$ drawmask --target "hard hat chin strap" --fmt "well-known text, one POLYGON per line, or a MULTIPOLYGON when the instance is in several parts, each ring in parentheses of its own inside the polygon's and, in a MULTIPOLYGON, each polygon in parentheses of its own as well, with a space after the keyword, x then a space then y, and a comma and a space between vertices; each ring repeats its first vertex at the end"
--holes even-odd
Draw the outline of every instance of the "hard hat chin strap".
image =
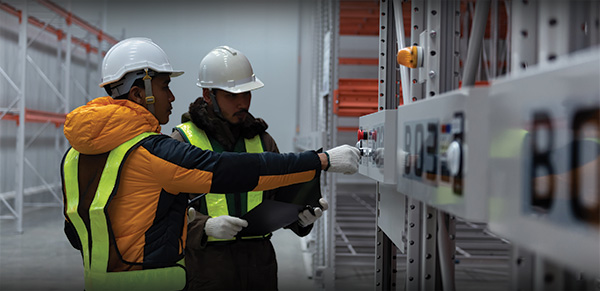
POLYGON ((143 78, 145 90, 145 95, 146 95, 145 99, 148 111, 149 110, 154 116, 155 114, 155 109, 154 105, 155 101, 155 98, 152 93, 152 89, 151 82, 152 78, 149 74, 148 69, 144 69, 145 73, 145 75, 143 78))
POLYGON ((213 107, 214 112, 218 115, 221 113, 220 108, 216 100, 216 96, 213 91, 213 89, 209 89, 209 96, 211 99, 211 100, 213 107))
POLYGON ((109 93, 112 98, 117 98, 123 95, 128 94, 134 82, 144 73, 140 71, 141 72, 130 72, 128 73, 118 81, 107 85, 109 88, 109 93))

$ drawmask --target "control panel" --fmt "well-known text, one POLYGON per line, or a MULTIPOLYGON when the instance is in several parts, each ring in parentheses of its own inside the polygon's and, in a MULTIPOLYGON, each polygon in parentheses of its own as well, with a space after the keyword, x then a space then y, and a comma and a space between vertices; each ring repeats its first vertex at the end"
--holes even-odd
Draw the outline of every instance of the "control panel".
POLYGON ((531 69, 516 76, 498 80, 490 90, 490 102, 493 109, 490 113, 490 132, 491 136, 489 172, 491 209, 489 223, 490 230, 515 244, 533 251, 543 257, 593 276, 600 276, 600 50, 595 50, 561 58, 551 64, 531 69))
POLYGON ((476 87, 457 90, 398 108, 397 191, 457 216, 474 221, 487 221, 487 157, 489 117, 488 87, 476 87))
POLYGON ((357 134, 357 146, 361 152, 361 157, 359 165, 359 173, 382 183, 389 184, 396 184, 396 142, 397 110, 383 110, 359 118, 359 128, 357 134))

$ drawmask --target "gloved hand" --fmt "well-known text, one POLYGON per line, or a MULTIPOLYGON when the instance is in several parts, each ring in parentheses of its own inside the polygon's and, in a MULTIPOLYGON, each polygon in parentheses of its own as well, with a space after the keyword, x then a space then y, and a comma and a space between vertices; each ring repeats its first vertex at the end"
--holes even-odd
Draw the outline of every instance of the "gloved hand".
POLYGON ((214 237, 220 239, 231 239, 244 227, 248 226, 248 222, 245 220, 227 215, 223 215, 216 217, 212 217, 207 220, 204 228, 206 235, 214 237))
POLYGON ((348 145, 342 145, 326 151, 328 158, 329 166, 324 170, 331 172, 338 172, 346 174, 353 174, 357 172, 359 160, 360 152, 358 148, 348 145))
POLYGON ((299 219, 298 221, 301 227, 306 227, 314 223, 318 218, 322 216, 323 212, 324 211, 328 209, 328 203, 325 198, 320 198, 319 201, 321 208, 317 207, 313 207, 314 215, 309 211, 311 210, 306 209, 298 214, 299 219))

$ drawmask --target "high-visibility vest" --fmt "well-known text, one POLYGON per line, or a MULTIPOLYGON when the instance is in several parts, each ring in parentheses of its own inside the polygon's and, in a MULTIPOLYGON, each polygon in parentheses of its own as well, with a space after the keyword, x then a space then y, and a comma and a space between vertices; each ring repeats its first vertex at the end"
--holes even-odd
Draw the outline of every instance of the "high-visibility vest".
MULTIPOLYGON (((193 122, 189 121, 177 126, 184 139, 191 144, 204 150, 214 151, 210 141, 204 130, 200 129, 193 122)), ((209 193, 202 198, 201 198, 206 207, 207 213, 204 214, 214 217, 225 215, 231 215, 229 214, 235 210, 230 209, 227 197, 227 194, 209 193)), ((247 203, 239 206, 246 208, 241 210, 245 212, 249 211, 261 203, 263 198, 263 191, 249 191, 246 196, 247 203)), ((245 151, 248 153, 259 153, 264 152, 259 134, 250 139, 244 139, 245 151)), ((219 239, 209 236, 208 237, 208 241, 224 241, 235 240, 233 239, 219 239)), ((240 239, 248 239, 267 237, 270 234, 266 234, 262 236, 243 237, 240 239)), ((235 199, 240 199, 240 197, 236 197, 235 199)))
POLYGON ((89 215, 90 225, 89 232, 78 212, 80 198, 79 195, 78 174, 79 152, 71 148, 65 157, 63 166, 65 186, 65 203, 66 215, 75 228, 81 242, 84 266, 85 290, 180 290, 186 287, 186 273, 182 260, 170 267, 142 270, 115 272, 107 272, 109 257, 109 222, 105 212, 111 198, 117 191, 115 185, 125 156, 130 149, 143 139, 155 133, 142 133, 112 150, 109 154, 100 179, 99 184, 89 209, 89 215))

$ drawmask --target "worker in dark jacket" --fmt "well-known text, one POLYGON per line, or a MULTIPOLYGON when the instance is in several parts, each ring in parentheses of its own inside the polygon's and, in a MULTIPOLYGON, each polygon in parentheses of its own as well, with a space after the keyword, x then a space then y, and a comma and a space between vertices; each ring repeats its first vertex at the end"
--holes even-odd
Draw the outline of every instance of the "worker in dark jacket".
MULTIPOLYGON (((237 234, 241 229, 249 224, 246 220, 239 218, 265 200, 274 199, 276 195, 286 195, 279 189, 266 191, 247 192, 242 195, 210 193, 200 199, 193 206, 195 210, 195 219, 190 222, 188 228, 188 241, 186 247, 186 266, 188 270, 188 285, 191 290, 277 290, 277 257, 271 242, 271 233, 250 236, 237 234)), ((183 115, 181 124, 177 126, 172 135, 176 139, 191 143, 203 149, 219 152, 279 152, 276 143, 266 130, 268 126, 265 121, 250 114, 251 91, 263 87, 263 83, 255 76, 249 61, 242 52, 227 46, 221 46, 214 49, 203 58, 200 65, 199 79, 197 85, 202 88, 203 95, 190 104, 188 112, 183 115)), ((298 219, 287 227, 299 236, 305 236, 311 231, 313 223, 328 207, 327 200, 320 198, 321 207, 314 207, 314 214, 307 210, 300 213, 298 219)))
POLYGON ((163 50, 147 38, 131 38, 119 42, 108 51, 102 64, 103 86, 110 96, 97 98, 69 113, 65 121, 64 132, 72 147, 67 151, 61 166, 64 198, 65 230, 70 243, 82 253, 86 290, 178 290, 186 287, 186 271, 182 264, 187 234, 187 196, 179 193, 202 192, 231 192, 262 191, 286 185, 308 181, 319 175, 321 170, 329 167, 329 171, 356 172, 358 153, 347 147, 328 150, 327 154, 308 152, 297 154, 275 154, 271 153, 251 154, 218 153, 203 150, 160 134, 160 125, 168 122, 174 99, 169 87, 170 79, 183 73, 172 68, 163 50))

